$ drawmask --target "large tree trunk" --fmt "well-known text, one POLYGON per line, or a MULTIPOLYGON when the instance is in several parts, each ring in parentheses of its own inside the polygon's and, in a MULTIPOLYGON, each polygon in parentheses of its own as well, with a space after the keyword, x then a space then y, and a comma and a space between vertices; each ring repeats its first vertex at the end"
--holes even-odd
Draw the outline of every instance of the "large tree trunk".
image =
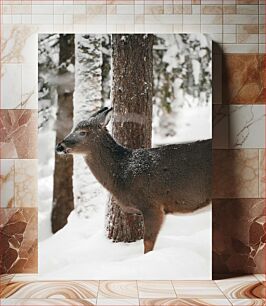
MULTIPOLYGON (((101 69, 103 61, 102 58, 102 37, 99 35, 89 35, 75 34, 75 53, 76 57, 75 70, 75 79, 74 108, 74 123, 75 125, 82 120, 86 120, 96 111, 102 107, 102 73, 101 69)), ((74 160, 74 174, 73 179, 75 204, 77 212, 85 217, 91 217, 95 211, 99 209, 100 204, 99 198, 103 192, 103 188, 91 173, 82 156, 75 155, 74 160)))
MULTIPOLYGON (((74 64, 74 35, 67 34, 69 35, 60 35, 59 42, 59 70, 58 75, 59 84, 57 89, 58 93, 58 103, 56 127, 56 143, 62 140, 71 130, 73 122, 73 83, 73 79, 67 69, 68 64, 74 64), (64 86, 60 85, 61 77, 69 79, 68 85, 64 86)), ((55 154, 54 186, 53 191, 52 224, 52 232, 54 233, 61 229, 67 222, 67 218, 74 207, 72 179, 73 169, 73 159, 71 155, 66 158, 63 158, 57 154, 55 154)))
MULTIPOLYGON (((114 115, 114 121, 112 131, 114 138, 121 144, 129 148, 149 148, 151 145, 152 123, 152 106, 153 84, 153 58, 152 51, 154 35, 113 35, 113 79, 112 92, 114 115)), ((107 233, 109 238, 116 242, 132 242, 143 238, 143 219, 141 215, 124 213, 120 208, 115 199, 111 198, 108 203, 107 220, 107 233)))

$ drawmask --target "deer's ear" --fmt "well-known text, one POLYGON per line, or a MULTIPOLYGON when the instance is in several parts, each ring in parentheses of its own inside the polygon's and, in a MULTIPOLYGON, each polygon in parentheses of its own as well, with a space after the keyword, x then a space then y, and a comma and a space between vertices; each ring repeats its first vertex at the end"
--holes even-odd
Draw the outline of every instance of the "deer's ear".
POLYGON ((96 117, 101 113, 106 111, 107 109, 108 111, 108 107, 104 107, 102 108, 94 113, 95 114, 92 114, 90 118, 96 117))
POLYGON ((112 116, 112 110, 114 109, 110 108, 108 109, 107 109, 103 112, 102 112, 97 116, 97 120, 100 125, 104 127, 108 124, 112 116))

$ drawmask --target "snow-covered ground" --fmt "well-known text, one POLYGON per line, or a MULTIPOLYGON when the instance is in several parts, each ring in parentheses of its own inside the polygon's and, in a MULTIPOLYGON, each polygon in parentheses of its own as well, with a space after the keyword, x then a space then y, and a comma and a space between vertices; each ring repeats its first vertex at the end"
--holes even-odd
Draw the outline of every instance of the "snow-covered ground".
MULTIPOLYGON (((67 225, 53 236, 50 230, 50 214, 52 203, 52 199, 54 152, 53 146, 55 137, 54 132, 50 130, 39 133, 39 244, 39 278, 44 279, 191 279, 211 279, 211 205, 191 214, 167 215, 157 241, 154 251, 143 255, 143 241, 128 244, 124 243, 113 243, 105 237, 104 228, 105 205, 108 195, 100 187, 98 194, 92 198, 92 209, 87 218, 75 210, 70 214, 67 225)), ((211 138, 211 105, 190 108, 185 106, 176 115, 176 134, 172 137, 160 137, 154 126, 153 141, 153 145, 160 145, 168 143, 176 143, 211 138)))

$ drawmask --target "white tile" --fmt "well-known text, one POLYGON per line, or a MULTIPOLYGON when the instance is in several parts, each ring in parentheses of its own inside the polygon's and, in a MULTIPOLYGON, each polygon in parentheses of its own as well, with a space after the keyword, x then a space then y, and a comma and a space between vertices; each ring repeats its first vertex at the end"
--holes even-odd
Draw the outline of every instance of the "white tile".
POLYGON ((145 25, 143 24, 135 24, 135 33, 145 33, 145 25))
POLYGON ((22 15, 12 15, 12 24, 21 24, 22 22, 22 15))
POLYGON ((39 15, 38 14, 44 15, 49 14, 47 15, 52 14, 53 14, 54 10, 54 9, 53 5, 43 5, 45 4, 39 5, 34 5, 33 3, 32 8, 32 12, 33 16, 35 14, 39 15))
POLYGON ((21 100, 21 64, 2 64, 2 68, 1 89, 2 87, 1 94, 1 107, 7 109, 11 109, 16 108, 20 106, 21 100))
POLYGON ((259 34, 259 43, 261 44, 265 43, 265 34, 259 34))
POLYGON ((247 5, 237 5, 237 8, 236 13, 239 14, 249 14, 249 15, 253 14, 257 15, 259 11, 258 10, 258 5, 253 5, 249 4, 247 5))
POLYGON ((224 15, 223 18, 223 23, 226 24, 257 24, 258 22, 258 16, 256 15, 237 15, 234 14, 230 15, 224 15))
POLYGON ((234 149, 245 148, 265 148, 265 105, 231 105, 229 109, 229 121, 230 131, 229 135, 230 141, 230 148, 234 149))
POLYGON ((134 24, 117 24, 117 33, 134 33, 134 24))
POLYGON ((73 14, 74 10, 74 5, 69 4, 68 6, 68 4, 64 4, 63 6, 63 10, 64 14, 73 14))
POLYGON ((74 33, 82 33, 86 32, 86 24, 74 24, 73 27, 74 33))
POLYGON ((186 24, 194 25, 192 24, 200 24, 200 19, 201 21, 200 17, 202 16, 198 15, 183 15, 183 22, 184 26, 186 24))
POLYGON ((86 14, 86 6, 84 5, 75 5, 73 10, 74 14, 86 14))
POLYGON ((259 53, 262 54, 266 53, 266 48, 265 44, 259 44, 259 53))
POLYGON ((0 177, 1 175, 0 186, 1 190, 0 197, 0 206, 3 208, 9 207, 13 207, 14 205, 14 196, 15 192, 14 183, 14 178, 15 174, 14 169, 14 160, 2 160, 4 159, 0 160, 0 177))
POLYGON ((134 24, 134 15, 107 15, 107 24, 134 24))
POLYGON ((222 33, 222 25, 201 25, 201 32, 204 33, 222 33))
POLYGON ((117 8, 117 14, 120 15, 127 15, 134 14, 134 5, 118 5, 116 6, 117 8))
POLYGON ((64 22, 64 15, 54 15, 54 24, 56 25, 65 23, 64 22))
POLYGON ((69 24, 64 24, 63 27, 64 30, 62 31, 65 33, 72 33, 73 31, 73 25, 69 24))
POLYGON ((64 6, 62 5, 54 5, 54 14, 63 14, 64 10, 64 6))
MULTIPOLYGON (((102 15, 87 15, 87 24, 90 25, 105 25, 106 23, 106 16, 102 15)), ((97 33, 99 33, 98 30, 97 33)))
POLYGON ((32 18, 32 24, 38 24, 42 25, 53 24, 53 15, 33 15, 32 18))
POLYGON ((105 24, 88 24, 87 27, 87 32, 92 33, 105 33, 107 28, 107 25, 105 24))
POLYGON ((173 25, 169 24, 163 24, 157 23, 159 24, 145 24, 145 32, 152 33, 172 33, 173 31, 173 25))
POLYGON ((264 15, 265 15, 265 5, 259 5, 259 14, 264 15))
POLYGON ((2 20, 3 24, 11 24, 12 22, 12 15, 3 15, 2 20))
POLYGON ((220 25, 222 24, 222 15, 201 15, 201 24, 208 24, 215 25, 213 24, 220 25))
POLYGON ((37 57, 38 55, 36 51, 35 54, 33 52, 32 57, 32 64, 22 64, 22 99, 23 107, 29 109, 38 109, 38 82, 37 84, 38 76, 38 64, 37 66, 38 59, 37 57))
POLYGON ((135 7, 135 14, 144 14, 144 5, 140 5, 136 4, 135 7))
POLYGON ((256 44, 223 44, 223 52, 226 53, 257 53, 258 51, 258 45, 256 44))
POLYGON ((230 34, 224 33, 223 36, 223 43, 236 43, 236 34, 230 34))
POLYGON ((64 24, 73 24, 73 15, 64 15, 64 19, 63 17, 64 21, 64 24))
POLYGON ((145 24, 160 24, 164 25, 175 24, 181 24, 182 22, 182 16, 180 15, 176 15, 172 14, 174 15, 145 15, 145 24))
POLYGON ((199 32, 199 25, 188 25, 184 24, 183 27, 183 31, 181 32, 186 33, 194 33, 199 32))
POLYGON ((23 15, 22 18, 21 23, 24 24, 31 24, 32 20, 32 15, 23 15))
POLYGON ((202 6, 198 5, 192 5, 192 14, 200 14, 200 7, 202 6))
POLYGON ((236 33, 236 25, 228 25, 224 24, 223 27, 223 33, 229 34, 233 34, 236 33))
POLYGON ((246 44, 248 43, 253 44, 257 44, 259 42, 259 38, 258 34, 239 33, 237 36, 237 43, 243 44, 242 43, 246 44))

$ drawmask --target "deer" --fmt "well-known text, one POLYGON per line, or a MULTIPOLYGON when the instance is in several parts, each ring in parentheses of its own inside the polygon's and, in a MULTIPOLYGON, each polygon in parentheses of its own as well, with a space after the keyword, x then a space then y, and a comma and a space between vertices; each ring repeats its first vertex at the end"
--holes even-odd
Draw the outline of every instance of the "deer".
POLYGON ((173 144, 150 148, 129 149, 117 143, 108 131, 106 127, 112 116, 112 108, 104 107, 87 119, 80 122, 73 129, 56 147, 56 153, 61 154, 81 154, 93 174, 103 187, 115 197, 122 210, 128 213, 137 213, 143 215, 144 227, 144 254, 153 250, 159 232, 164 219, 164 215, 170 213, 189 213, 208 205, 211 200, 211 187, 212 146, 211 139, 202 140, 189 143, 173 144))

